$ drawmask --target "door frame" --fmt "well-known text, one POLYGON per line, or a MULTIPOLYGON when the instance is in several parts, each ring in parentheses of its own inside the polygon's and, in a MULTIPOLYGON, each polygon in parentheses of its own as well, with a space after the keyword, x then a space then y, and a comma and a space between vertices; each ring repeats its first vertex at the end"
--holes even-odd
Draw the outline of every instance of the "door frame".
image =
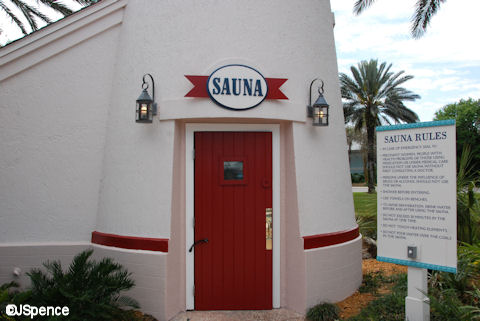
POLYGON ((186 218, 185 222, 186 232, 185 254, 186 264, 186 310, 193 310, 195 306, 194 297, 194 251, 189 254, 188 249, 194 241, 194 165, 194 132, 215 131, 229 132, 233 131, 242 132, 272 132, 272 195, 273 217, 273 251, 272 255, 273 259, 272 270, 272 304, 273 308, 280 308, 280 217, 280 124, 242 124, 220 123, 191 123, 185 125, 185 135, 186 191, 186 218))

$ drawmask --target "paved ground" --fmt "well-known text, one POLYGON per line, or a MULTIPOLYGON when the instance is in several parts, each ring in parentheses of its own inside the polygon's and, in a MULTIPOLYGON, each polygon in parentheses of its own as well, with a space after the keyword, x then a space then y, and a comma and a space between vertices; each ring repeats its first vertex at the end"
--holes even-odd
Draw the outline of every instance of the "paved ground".
POLYGON ((284 309, 273 309, 275 310, 259 311, 189 311, 180 313, 170 321, 304 321, 304 317, 302 315, 290 310, 284 309))
POLYGON ((352 186, 352 192, 368 192, 368 187, 360 186, 352 186))

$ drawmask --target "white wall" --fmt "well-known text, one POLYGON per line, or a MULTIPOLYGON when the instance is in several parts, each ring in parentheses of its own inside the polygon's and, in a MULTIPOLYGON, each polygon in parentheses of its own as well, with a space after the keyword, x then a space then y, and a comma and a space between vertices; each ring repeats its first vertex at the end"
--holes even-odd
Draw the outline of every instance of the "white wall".
POLYGON ((334 105, 330 107, 331 117, 331 126, 323 128, 309 127, 303 124, 294 123, 293 127, 298 193, 298 207, 300 215, 300 232, 302 236, 314 235, 341 231, 354 228, 355 224, 353 202, 347 155, 345 148, 345 131, 343 125, 343 111, 334 105))
MULTIPOLYGON (((16 241, 87 240, 93 229, 109 233, 150 237, 170 237, 173 156, 174 118, 209 118, 213 117, 279 119, 293 120, 294 149, 296 162, 301 236, 347 229, 354 226, 352 201, 349 192, 348 167, 332 27, 333 21, 328 0, 277 1, 212 1, 199 3, 193 0, 181 2, 130 0, 122 16, 113 13, 83 27, 78 32, 101 23, 124 21, 120 25, 86 40, 10 77, 15 63, 1 65, 5 79, 1 82, 2 143, 0 160, 2 213, 0 222, 9 229, 0 236, 0 240, 16 241), (229 63, 244 63, 258 69, 266 77, 289 79, 281 89, 290 99, 286 101, 270 100, 251 110, 236 112, 220 108, 209 99, 187 98, 183 96, 193 87, 184 75, 207 75, 216 68, 229 63), (325 96, 331 107, 330 127, 326 128, 313 128, 305 117, 309 83, 315 76, 325 80, 325 96), (159 104, 159 116, 152 125, 139 125, 134 122, 134 103, 141 90, 141 77, 148 72, 154 76, 156 83, 156 97, 159 104), (323 195, 320 205, 314 201, 323 195), (68 228, 72 225, 77 226, 72 233, 68 228), (106 146, 105 141, 105 123, 107 123, 106 146)), ((39 48, 42 57, 53 47, 77 34, 73 33, 39 48)), ((105 1, 104 6, 125 6, 125 1, 105 1)))
POLYGON ((305 251, 306 261, 306 307, 307 309, 321 302, 328 302, 335 303, 341 301, 356 291, 361 284, 362 280, 362 263, 361 252, 362 244, 361 235, 355 239, 344 243, 305 251))
POLYGON ((158 252, 120 249, 119 248, 93 245, 94 253, 91 257, 98 262, 105 257, 112 258, 114 262, 119 263, 131 273, 131 277, 135 282, 135 286, 127 292, 123 292, 120 294, 129 296, 138 301, 142 312, 148 314, 155 316, 158 320, 167 320, 170 318, 166 314, 166 308, 165 304, 166 300, 167 266, 167 254, 158 252))
MULTIPOLYGON (((53 56, 30 66, 26 65, 30 58, 18 62, 14 61, 0 67, 0 80, 5 75, 4 71, 17 64, 23 64, 23 71, 0 82, 0 242, 88 241, 95 224, 104 145, 106 132, 105 125, 114 64, 119 28, 111 28, 87 40, 57 53, 58 41, 42 46, 42 53, 55 52, 53 56)), ((28 42, 28 37, 19 42, 28 42)))
POLYGON ((333 18, 328 0, 310 0, 294 1, 280 0, 257 1, 251 0, 241 1, 162 1, 130 0, 126 8, 122 28, 112 94, 105 159, 105 173, 101 195, 97 230, 109 233, 150 237, 170 237, 174 126, 172 119, 191 118, 203 119, 212 117, 241 118, 284 119, 298 121, 293 127, 299 198, 300 225, 302 236, 348 229, 354 226, 353 212, 343 119, 338 82, 338 74, 333 36, 333 18), (242 63, 258 69, 265 77, 289 79, 281 89, 290 99, 285 101, 267 100, 255 108, 237 113, 220 107, 207 98, 184 98, 193 85, 183 75, 208 75, 218 67, 231 63, 242 63), (332 109, 331 124, 327 129, 311 127, 309 119, 305 124, 310 80, 320 76, 325 82, 325 96, 332 109), (159 115, 152 125, 134 124, 134 102, 140 93, 142 75, 149 72, 155 77, 156 99, 159 104, 159 115), (317 201, 323 194, 327 198, 320 211, 317 201), (314 165, 325 170, 314 173, 314 165))

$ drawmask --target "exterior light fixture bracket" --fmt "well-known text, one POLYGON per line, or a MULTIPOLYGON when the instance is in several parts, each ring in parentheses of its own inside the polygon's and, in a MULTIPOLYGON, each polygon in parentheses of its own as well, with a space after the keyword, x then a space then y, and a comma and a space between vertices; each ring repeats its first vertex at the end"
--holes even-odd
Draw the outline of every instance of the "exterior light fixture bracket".
POLYGON ((312 81, 310 85, 309 100, 309 104, 307 107, 307 116, 313 119, 312 124, 314 126, 328 126, 329 120, 329 106, 325 99, 323 95, 324 91, 324 83, 322 79, 317 78, 312 81), (318 91, 319 95, 316 101, 312 105, 312 89, 313 85, 316 81, 320 81, 321 85, 319 86, 318 91))
POLYGON ((151 74, 148 73, 143 76, 142 83, 142 92, 136 101, 136 123, 152 123, 153 117, 155 115, 157 115, 157 104, 155 101, 155 87, 154 80, 151 74), (150 79, 152 84, 152 92, 153 100, 150 96, 148 92, 149 85, 147 81, 147 75, 150 79))

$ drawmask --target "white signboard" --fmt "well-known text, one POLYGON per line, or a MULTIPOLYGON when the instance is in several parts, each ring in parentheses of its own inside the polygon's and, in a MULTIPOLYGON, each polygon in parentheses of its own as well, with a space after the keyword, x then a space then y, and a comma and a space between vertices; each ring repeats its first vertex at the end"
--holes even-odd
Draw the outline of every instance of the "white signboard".
POLYGON ((454 120, 377 127, 377 195, 378 199, 377 234, 378 243, 377 260, 421 268, 451 272, 455 273, 457 265, 456 175, 456 140, 454 120))
POLYGON ((260 104, 266 98, 268 91, 268 85, 266 80, 261 73, 251 67, 243 65, 229 65, 218 68, 210 75, 207 82, 207 91, 212 100, 221 106, 225 108, 236 110, 243 110, 252 108, 260 104))

